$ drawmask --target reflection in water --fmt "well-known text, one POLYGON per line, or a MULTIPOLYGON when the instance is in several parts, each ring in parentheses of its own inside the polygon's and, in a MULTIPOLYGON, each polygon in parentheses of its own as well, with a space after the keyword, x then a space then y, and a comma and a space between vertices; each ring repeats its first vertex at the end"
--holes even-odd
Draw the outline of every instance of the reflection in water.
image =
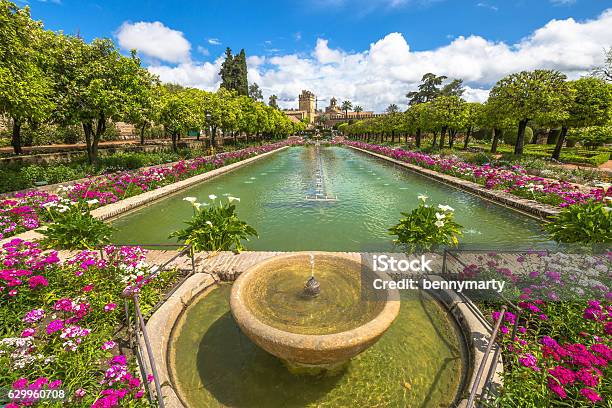
POLYGON ((268 408, 307 407, 451 407, 465 374, 463 345, 456 327, 444 309, 427 295, 420 293, 410 294, 404 291, 399 316, 390 328, 375 345, 352 360, 345 370, 337 375, 317 377, 291 375, 281 361, 257 347, 240 331, 229 311, 230 285, 222 285, 190 306, 180 319, 178 329, 173 335, 170 360, 174 384, 178 386, 180 395, 190 407, 264 407, 268 408))
POLYGON ((237 206, 238 215, 255 227, 260 237, 246 244, 247 248, 254 250, 281 250, 374 251, 393 250, 392 239, 387 230, 399 221, 401 211, 409 211, 418 205, 417 195, 424 193, 430 197, 428 201, 431 205, 447 204, 455 208, 457 222, 464 226, 466 231, 462 241, 474 244, 527 247, 548 242, 538 221, 509 209, 492 203, 353 150, 339 147, 320 147, 326 189, 338 197, 337 201, 310 201, 305 198, 311 193, 313 173, 316 169, 315 151, 313 147, 293 147, 251 164, 215 178, 114 221, 117 230, 114 242, 157 243, 172 242, 167 235, 183 226, 183 222, 191 217, 193 209, 181 199, 186 196, 194 196, 205 202, 209 194, 221 195, 225 192, 242 199, 237 206))

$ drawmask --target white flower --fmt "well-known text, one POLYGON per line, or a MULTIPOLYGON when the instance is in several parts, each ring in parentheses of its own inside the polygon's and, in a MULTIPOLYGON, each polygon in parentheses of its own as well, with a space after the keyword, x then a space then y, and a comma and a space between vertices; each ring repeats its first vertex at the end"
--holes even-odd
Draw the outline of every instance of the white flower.
POLYGON ((612 186, 612 184, 610 183, 601 182, 596 184, 595 185, 595 186, 603 188, 605 190, 612 186))
POLYGON ((440 210, 445 211, 449 211, 451 212, 455 210, 451 207, 447 205, 443 205, 439 204, 438 207, 440 210))
POLYGON ((185 201, 189 201, 187 202, 193 203, 197 201, 196 197, 186 197, 182 199, 185 201))
POLYGON ((212 194, 208 196, 210 200, 214 200, 218 197, 216 195, 212 194))
POLYGON ((88 200, 86 201, 87 205, 91 206, 96 204, 100 202, 99 201, 98 199, 91 199, 93 200, 88 200))
POLYGON ((443 227, 444 226, 444 222, 440 220, 437 221, 433 224, 435 225, 439 228, 443 227))
POLYGON ((446 216, 447 215, 443 214, 436 212, 435 215, 437 219, 438 220, 442 220, 446 218, 446 216))
POLYGON ((418 199, 424 202, 428 199, 428 196, 423 194, 419 195, 418 194, 418 199))
POLYGON ((193 207, 197 209, 199 209, 202 205, 202 203, 195 202, 191 204, 193 205, 193 207))
POLYGON ((211 227, 213 227, 213 225, 211 221, 206 221, 205 223, 209 225, 211 227))
POLYGON ((230 202, 236 201, 240 202, 240 198, 231 196, 228 196, 229 203, 230 202))
POLYGON ((604 207, 603 208, 606 213, 607 213, 611 211, 612 209, 611 207, 606 207, 608 206, 604 207))

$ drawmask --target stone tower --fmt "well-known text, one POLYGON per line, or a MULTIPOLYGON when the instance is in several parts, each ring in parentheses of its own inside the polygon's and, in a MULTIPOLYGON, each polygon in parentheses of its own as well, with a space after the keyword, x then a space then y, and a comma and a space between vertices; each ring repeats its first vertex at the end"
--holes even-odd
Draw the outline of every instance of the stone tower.
POLYGON ((310 123, 314 122, 315 114, 315 95, 311 92, 306 90, 302 90, 302 92, 299 96, 299 111, 305 111, 310 123))

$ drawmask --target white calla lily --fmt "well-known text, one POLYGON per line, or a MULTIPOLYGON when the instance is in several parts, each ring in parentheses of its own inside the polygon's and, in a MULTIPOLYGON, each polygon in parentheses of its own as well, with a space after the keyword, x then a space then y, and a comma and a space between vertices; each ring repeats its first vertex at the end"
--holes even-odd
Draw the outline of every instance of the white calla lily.
POLYGON ((216 195, 212 194, 207 197, 211 200, 215 200, 217 197, 216 195))
POLYGON ((433 224, 435 225, 439 228, 443 227, 444 226, 444 222, 440 220, 437 221, 433 224))
POLYGON ((235 201, 240 202, 240 198, 231 196, 228 196, 229 203, 230 202, 231 202, 235 201))
POLYGON ((185 201, 189 201, 187 202, 193 203, 197 201, 196 197, 186 197, 182 199, 185 201))
POLYGON ((418 194, 418 199, 424 202, 428 199, 428 196, 423 194, 419 195, 418 194))
POLYGON ((438 207, 440 210, 444 211, 448 211, 453 212, 454 210, 454 208, 450 207, 451 206, 439 204, 438 207))

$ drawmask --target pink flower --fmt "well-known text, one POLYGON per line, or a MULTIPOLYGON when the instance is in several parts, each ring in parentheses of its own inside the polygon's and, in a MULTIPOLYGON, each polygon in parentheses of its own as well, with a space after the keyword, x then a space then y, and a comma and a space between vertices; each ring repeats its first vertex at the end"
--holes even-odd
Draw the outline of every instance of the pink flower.
POLYGON ((552 369, 547 370, 551 375, 557 379, 560 384, 565 385, 569 384, 573 384, 575 380, 575 374, 572 370, 562 366, 557 366, 552 369))
POLYGON ((103 344, 101 347, 102 350, 106 350, 114 348, 116 345, 116 343, 115 342, 111 340, 104 343, 103 344))
POLYGON ((561 385, 553 378, 549 378, 548 380, 548 384, 547 384, 549 389, 562 399, 563 399, 567 398, 567 394, 562 385, 561 385))
POLYGON ((84 389, 80 388, 76 390, 74 394, 76 398, 81 398, 86 395, 86 391, 84 389))
POLYGON ((29 278, 28 282, 30 289, 34 289, 39 286, 43 286, 46 287, 48 286, 48 282, 46 278, 40 275, 36 275, 29 278))
POLYGON ((104 306, 104 310, 105 312, 109 312, 115 310, 117 306, 115 303, 109 303, 104 306))
POLYGON ((29 337, 33 336, 36 332, 37 331, 33 328, 27 328, 21 332, 21 337, 29 337))
POLYGON ((594 403, 602 400, 602 399, 596 392, 591 389, 587 388, 582 388, 579 393, 590 401, 594 403))
POLYGON ((94 287, 94 285, 93 284, 89 284, 85 286, 82 289, 83 292, 90 292, 94 287))
POLYGON ((42 319, 45 315, 45 311, 42 309, 33 309, 27 313, 23 319, 24 322, 29 323, 34 323, 42 319))
POLYGON ((61 319, 57 319, 52 321, 47 325, 47 326, 46 330, 47 334, 51 334, 63 329, 64 328, 64 324, 62 320, 61 319))
POLYGON ((519 358, 519 362, 524 366, 533 369, 534 371, 538 371, 541 369, 537 367, 537 361, 536 357, 532 354, 528 353, 523 356, 523 357, 519 358))

